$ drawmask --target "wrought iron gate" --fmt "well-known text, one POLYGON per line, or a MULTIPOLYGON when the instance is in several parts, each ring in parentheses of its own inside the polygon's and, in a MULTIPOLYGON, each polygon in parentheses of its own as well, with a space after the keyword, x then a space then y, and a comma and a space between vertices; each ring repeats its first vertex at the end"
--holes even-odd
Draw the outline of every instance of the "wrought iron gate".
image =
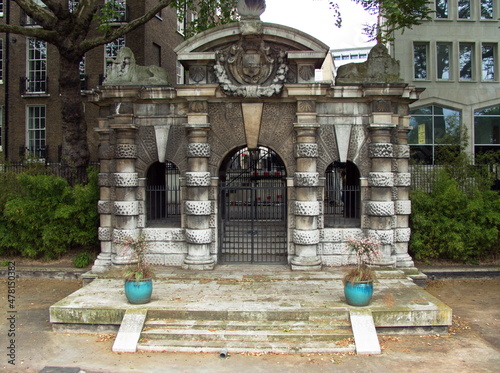
POLYGON ((284 164, 276 153, 265 147, 255 149, 242 148, 230 157, 222 168, 220 173, 219 218, 219 258, 222 263, 234 262, 245 263, 287 262, 286 191, 286 176, 284 164))

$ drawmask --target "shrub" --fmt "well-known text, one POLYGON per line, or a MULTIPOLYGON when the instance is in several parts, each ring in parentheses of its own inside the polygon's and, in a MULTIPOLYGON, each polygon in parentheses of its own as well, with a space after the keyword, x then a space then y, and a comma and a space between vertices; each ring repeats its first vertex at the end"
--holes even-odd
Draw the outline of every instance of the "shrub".
POLYGON ((84 268, 88 266, 92 261, 91 255, 87 252, 82 252, 78 254, 73 258, 73 265, 77 268, 84 268))
POLYGON ((462 172, 457 178, 457 168, 451 168, 447 167, 436 172, 434 179, 431 193, 418 190, 411 192, 412 208, 411 224, 412 236, 410 243, 410 251, 416 259, 440 258, 466 262, 476 262, 490 255, 498 253, 499 247, 500 215, 500 198, 499 194, 489 189, 490 184, 487 177, 476 172, 469 167, 469 177, 464 177, 462 172))
POLYGON ((36 258, 44 257, 49 259, 58 257, 72 248, 93 249, 97 247, 97 233, 98 221, 97 202, 98 198, 97 171, 89 170, 89 184, 71 187, 64 178, 47 175, 32 175, 25 173, 16 175, 17 188, 6 199, 1 207, 4 216, 0 216, 0 248, 15 254, 36 258))

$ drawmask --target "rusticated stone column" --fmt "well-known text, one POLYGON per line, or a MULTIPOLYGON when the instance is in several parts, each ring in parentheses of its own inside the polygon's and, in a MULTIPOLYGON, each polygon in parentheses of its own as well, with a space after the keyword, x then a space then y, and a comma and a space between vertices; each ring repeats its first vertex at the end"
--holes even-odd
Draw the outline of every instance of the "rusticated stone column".
POLYGON ((319 176, 317 169, 318 148, 317 143, 317 130, 319 126, 316 120, 315 101, 298 101, 298 122, 294 126, 297 135, 296 140, 296 151, 295 155, 297 165, 294 177, 294 185, 296 193, 295 210, 295 228, 293 232, 293 239, 295 250, 295 255, 291 261, 292 270, 306 271, 321 270, 321 261, 317 254, 319 241, 318 217, 320 212, 317 190, 319 185, 319 176))
POLYGON ((394 155, 394 146, 391 142, 391 131, 395 126, 393 123, 393 115, 390 111, 372 113, 370 127, 370 136, 369 155, 371 159, 371 168, 368 179, 368 185, 370 189, 370 199, 366 204, 366 212, 369 217, 369 226, 368 235, 376 236, 381 242, 381 257, 375 264, 383 266, 393 266, 396 260, 393 255, 394 233, 392 226, 392 222, 395 212, 395 205, 393 198, 394 175, 392 171, 392 162, 394 155))
POLYGON ((135 163, 137 156, 137 146, 135 142, 137 129, 133 122, 133 115, 129 114, 119 114, 114 117, 110 127, 114 132, 116 140, 114 150, 115 168, 115 172, 111 174, 111 184, 114 186, 115 196, 112 208, 114 219, 113 242, 112 263, 118 265, 129 264, 134 262, 135 258, 132 253, 115 243, 123 239, 125 235, 136 237, 138 232, 137 227, 139 211, 139 203, 136 198, 138 183, 138 175, 135 169, 135 163))
POLYGON ((409 161, 410 153, 408 142, 408 134, 410 130, 409 121, 409 117, 401 117, 401 122, 397 130, 397 145, 395 145, 395 160, 396 166, 394 192, 396 197, 395 206, 395 226, 394 245, 397 267, 414 267, 414 263, 408 252, 408 247, 410 239, 411 231, 409 227, 409 217, 411 213, 411 202, 409 198, 409 192, 411 181, 411 176, 408 165, 409 161))
POLYGON ((99 119, 99 126, 96 130, 99 136, 99 147, 100 171, 98 177, 98 182, 100 194, 98 205, 98 210, 100 218, 100 226, 98 230, 98 238, 100 242, 101 251, 97 257, 92 268, 92 272, 97 273, 105 272, 111 264, 112 246, 113 221, 112 216, 111 188, 110 177, 111 160, 113 157, 113 148, 110 144, 110 129, 104 128, 107 124, 106 119, 99 119))
POLYGON ((210 126, 208 119, 208 103, 204 101, 192 101, 189 106, 188 121, 186 125, 188 140, 187 156, 188 160, 188 170, 185 175, 186 185, 186 199, 185 203, 186 223, 186 239, 188 250, 188 254, 182 266, 184 269, 197 270, 213 270, 216 261, 210 254, 210 247, 212 240, 212 230, 210 226, 210 216, 212 212, 212 204, 209 198, 209 189, 211 185, 211 176, 208 170, 208 159, 210 155, 210 147, 208 143, 208 133, 210 126))

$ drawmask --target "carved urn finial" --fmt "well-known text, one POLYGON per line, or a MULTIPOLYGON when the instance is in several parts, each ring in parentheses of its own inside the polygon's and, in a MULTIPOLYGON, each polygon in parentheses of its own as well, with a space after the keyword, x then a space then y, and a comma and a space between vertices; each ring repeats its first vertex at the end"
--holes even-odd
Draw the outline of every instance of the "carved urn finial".
POLYGON ((242 19, 260 19, 260 15, 264 12, 266 8, 266 4, 265 0, 239 0, 237 5, 238 13, 242 19))

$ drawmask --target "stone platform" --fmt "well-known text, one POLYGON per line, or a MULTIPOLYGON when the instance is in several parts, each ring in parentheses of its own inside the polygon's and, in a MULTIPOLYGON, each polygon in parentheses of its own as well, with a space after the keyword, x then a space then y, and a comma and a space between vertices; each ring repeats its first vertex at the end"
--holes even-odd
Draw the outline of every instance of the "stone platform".
POLYGON ((219 265, 215 270, 203 272, 187 271, 177 268, 161 268, 156 271, 152 301, 145 305, 128 305, 123 288, 123 280, 115 278, 97 279, 50 307, 50 321, 55 331, 73 332, 117 332, 125 316, 144 311, 147 316, 136 345, 133 350, 214 352, 229 349, 233 352, 332 352, 354 350, 351 316, 360 313, 372 318, 378 334, 415 334, 444 333, 452 321, 452 309, 418 286, 400 270, 377 271, 374 296, 370 305, 365 307, 352 307, 345 303, 342 280, 345 268, 326 268, 319 272, 292 272, 286 265, 219 265))

